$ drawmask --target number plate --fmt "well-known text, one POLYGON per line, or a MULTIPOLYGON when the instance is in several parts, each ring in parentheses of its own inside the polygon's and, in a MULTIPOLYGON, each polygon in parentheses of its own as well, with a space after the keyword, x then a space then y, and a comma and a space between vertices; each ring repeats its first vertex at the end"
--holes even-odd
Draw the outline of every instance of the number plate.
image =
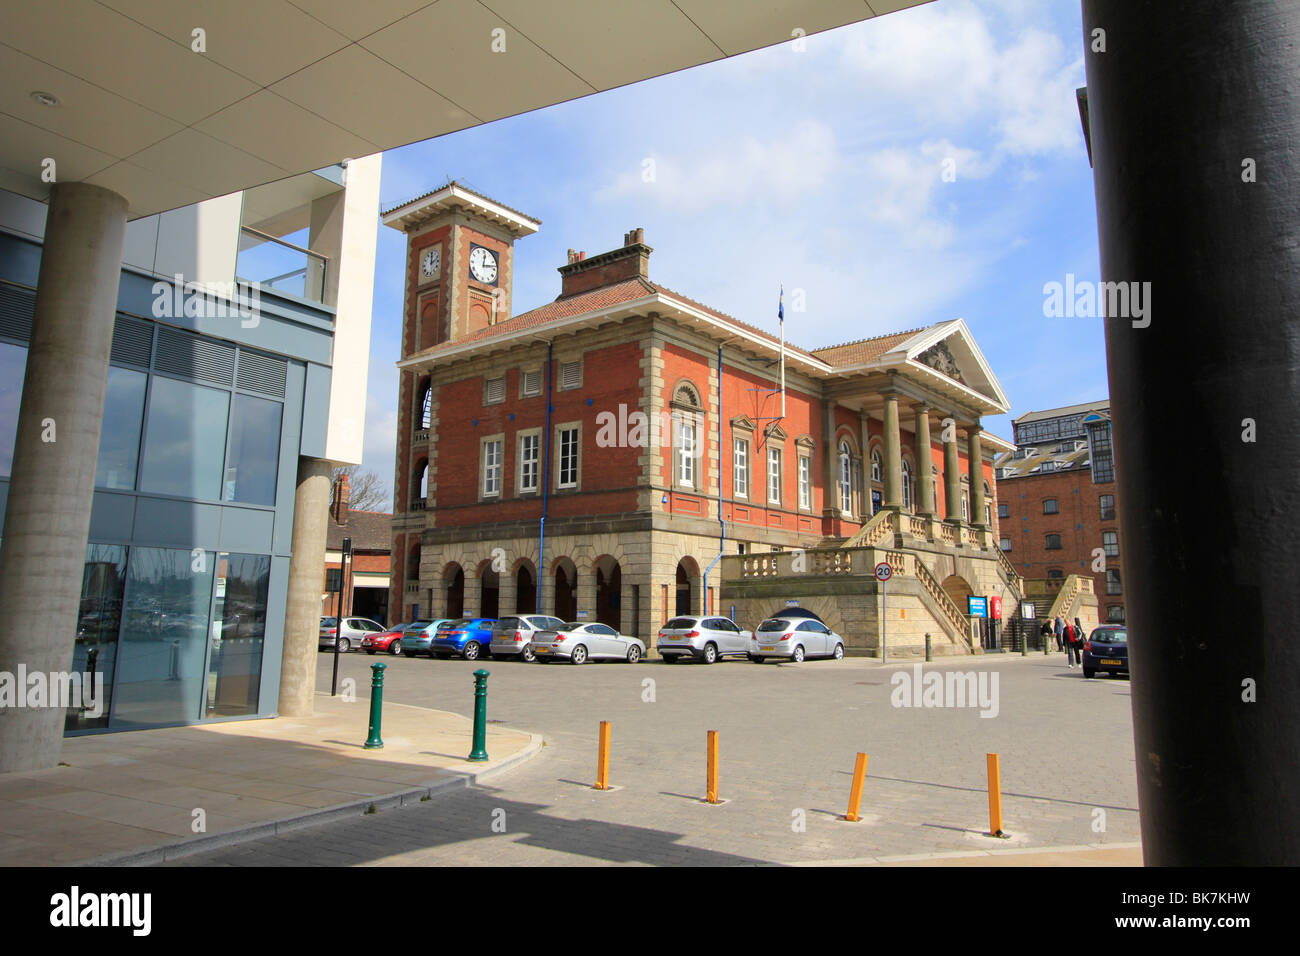
POLYGON ((546 653, 550 651, 550 647, 548 646, 535 645, 534 648, 535 653, 546 653))
POLYGON ((774 651, 776 647, 772 646, 761 646, 761 651, 774 651))
POLYGON ((679 635, 671 635, 667 637, 671 641, 678 641, 683 638, 679 635))
POLYGON ((1121 665, 1123 662, 1117 659, 1101 659, 1100 663, 1104 665, 1121 665))

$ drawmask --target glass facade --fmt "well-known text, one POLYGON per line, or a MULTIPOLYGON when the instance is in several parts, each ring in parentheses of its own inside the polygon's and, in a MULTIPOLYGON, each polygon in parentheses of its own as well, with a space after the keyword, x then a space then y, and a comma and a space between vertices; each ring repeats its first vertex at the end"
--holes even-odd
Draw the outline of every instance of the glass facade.
POLYGON ((274 506, 279 453, 282 407, 279 402, 237 393, 233 397, 229 457, 226 467, 223 500, 274 506))
POLYGON ((65 723, 65 731, 98 729, 108 727, 118 639, 122 614, 126 567, 126 547, 92 544, 87 547, 72 668, 73 673, 82 674, 83 692, 82 706, 69 709, 65 723), (88 701, 84 688, 103 688, 88 701))
POLYGON ((266 625, 266 611, 270 577, 270 559, 268 555, 219 554, 209 656, 206 710, 206 716, 230 716, 256 714, 266 625))
POLYGON ((223 390, 155 376, 150 393, 140 488, 144 491, 204 500, 220 500, 230 394, 223 390))
POLYGON ((136 486, 136 478, 144 404, 148 379, 147 373, 111 366, 108 373, 101 435, 96 469, 95 486, 99 488, 133 490, 136 486))
POLYGON ((0 341, 0 478, 9 476, 11 472, 19 411, 27 352, 25 347, 0 341))

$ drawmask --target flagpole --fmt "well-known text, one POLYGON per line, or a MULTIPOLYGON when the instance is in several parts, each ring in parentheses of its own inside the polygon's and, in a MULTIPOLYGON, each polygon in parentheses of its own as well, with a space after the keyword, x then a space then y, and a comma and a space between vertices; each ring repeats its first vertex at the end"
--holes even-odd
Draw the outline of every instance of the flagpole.
POLYGON ((783 292, 783 285, 779 297, 779 307, 778 311, 780 323, 780 385, 782 401, 782 420, 786 415, 785 363, 783 292))

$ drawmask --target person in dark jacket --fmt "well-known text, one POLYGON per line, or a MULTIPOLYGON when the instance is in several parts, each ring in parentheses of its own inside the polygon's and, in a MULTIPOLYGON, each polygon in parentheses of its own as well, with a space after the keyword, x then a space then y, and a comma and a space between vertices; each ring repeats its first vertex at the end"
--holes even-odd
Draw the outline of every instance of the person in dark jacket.
POLYGON ((1068 667, 1073 668, 1077 662, 1081 665, 1081 656, 1082 644, 1080 636, 1073 625, 1066 623, 1064 627, 1064 639, 1066 643, 1068 667))
POLYGON ((1059 614, 1055 619, 1054 626, 1054 631, 1056 642, 1057 652, 1063 651, 1063 636, 1064 624, 1059 614))

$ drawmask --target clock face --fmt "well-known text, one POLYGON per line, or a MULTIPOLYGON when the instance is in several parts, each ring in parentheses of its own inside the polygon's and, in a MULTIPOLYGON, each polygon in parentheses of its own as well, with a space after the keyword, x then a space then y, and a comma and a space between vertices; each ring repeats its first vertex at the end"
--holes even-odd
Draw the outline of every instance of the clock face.
POLYGON ((471 276, 477 280, 486 283, 495 283, 498 272, 497 258, 492 251, 483 247, 475 246, 471 251, 469 259, 469 267, 471 276))
POLYGON ((434 248, 425 251, 421 259, 421 272, 423 277, 427 279, 437 276, 440 271, 440 249, 434 248))

